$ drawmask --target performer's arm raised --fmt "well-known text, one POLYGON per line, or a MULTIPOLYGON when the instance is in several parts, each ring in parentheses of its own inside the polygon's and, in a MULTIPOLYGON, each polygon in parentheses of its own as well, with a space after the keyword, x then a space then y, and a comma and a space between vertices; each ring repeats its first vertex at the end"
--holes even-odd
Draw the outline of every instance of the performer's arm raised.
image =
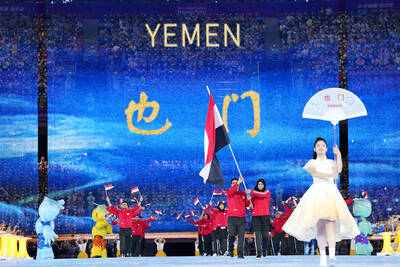
POLYGON ((343 164, 342 165, 342 160, 341 153, 337 146, 336 145, 333 149, 333 153, 335 154, 337 159, 336 162, 336 168, 338 173, 341 173, 343 164))

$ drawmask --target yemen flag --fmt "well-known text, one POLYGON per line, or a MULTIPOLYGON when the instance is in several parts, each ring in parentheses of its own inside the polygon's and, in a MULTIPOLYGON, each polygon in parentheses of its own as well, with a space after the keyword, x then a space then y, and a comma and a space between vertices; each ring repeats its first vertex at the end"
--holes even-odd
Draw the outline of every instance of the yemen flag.
POLYGON ((113 189, 115 187, 111 184, 106 185, 104 186, 106 191, 113 189))
POLYGON ((133 194, 140 191, 139 190, 138 186, 137 185, 136 187, 132 188, 131 189, 131 194, 133 194))
POLYGON ((215 185, 224 186, 224 180, 219 163, 219 162, 215 153, 225 146, 229 144, 230 142, 226 129, 224 125, 221 117, 216 105, 210 93, 209 103, 206 121, 204 139, 205 165, 199 174, 204 179, 204 183, 207 183, 215 185))
POLYGON ((155 210, 154 212, 158 215, 162 216, 163 214, 162 210, 155 210))
POLYGON ((196 198, 193 202, 196 207, 200 202, 198 198, 196 198))
POLYGON ((215 189, 214 188, 213 195, 216 196, 221 196, 222 194, 222 192, 215 189))

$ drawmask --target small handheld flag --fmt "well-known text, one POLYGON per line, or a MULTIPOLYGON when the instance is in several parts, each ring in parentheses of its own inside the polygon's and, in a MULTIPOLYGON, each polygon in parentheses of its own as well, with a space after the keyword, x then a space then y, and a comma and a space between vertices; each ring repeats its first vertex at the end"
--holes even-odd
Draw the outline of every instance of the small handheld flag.
POLYGON ((200 202, 198 198, 196 198, 193 202, 196 207, 200 202))
POLYGON ((191 209, 190 214, 191 216, 196 217, 196 215, 194 211, 192 210, 191 209))
POLYGON ((154 212, 158 215, 162 216, 163 214, 162 210, 155 210, 154 212))
POLYGON ((191 216, 188 214, 186 214, 182 217, 185 219, 189 218, 191 216))
POLYGON ((104 186, 106 191, 113 189, 115 187, 111 184, 106 185, 104 186))
POLYGON ((177 219, 175 220, 179 220, 181 216, 180 214, 176 214, 175 218, 177 219))
POLYGON ((133 194, 139 192, 139 188, 137 186, 133 188, 131 188, 131 193, 133 194))
POLYGON ((222 194, 222 192, 215 189, 214 188, 213 195, 214 196, 221 196, 222 194))
POLYGON ((113 189, 114 187, 112 184, 109 184, 104 186, 105 188, 105 193, 107 198, 108 198, 107 191, 113 189))

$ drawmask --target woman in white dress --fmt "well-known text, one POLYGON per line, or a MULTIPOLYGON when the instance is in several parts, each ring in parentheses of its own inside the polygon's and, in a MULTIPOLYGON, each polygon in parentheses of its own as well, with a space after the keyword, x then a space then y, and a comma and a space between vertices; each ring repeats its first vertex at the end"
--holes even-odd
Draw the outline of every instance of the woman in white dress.
POLYGON ((333 153, 337 156, 337 161, 330 160, 326 158, 327 146, 325 139, 318 137, 314 144, 314 154, 313 159, 309 160, 303 168, 309 172, 313 178, 313 183, 303 196, 300 202, 282 229, 290 235, 295 237, 299 240, 308 242, 313 239, 317 239, 320 255, 320 266, 327 266, 326 249, 327 243, 329 248, 329 258, 330 264, 335 264, 335 246, 337 242, 343 239, 351 239, 360 233, 356 224, 342 196, 334 183, 334 179, 337 178, 342 169, 342 161, 341 154, 336 145, 333 149, 333 153))

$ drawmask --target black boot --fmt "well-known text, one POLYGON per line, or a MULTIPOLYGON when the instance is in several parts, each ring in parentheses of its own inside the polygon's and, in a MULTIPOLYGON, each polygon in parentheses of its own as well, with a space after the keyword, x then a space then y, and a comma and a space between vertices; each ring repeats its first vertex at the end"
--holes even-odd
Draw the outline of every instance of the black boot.
POLYGON ((230 257, 234 257, 234 253, 233 252, 234 248, 234 244, 235 238, 234 236, 229 236, 228 248, 229 254, 230 257))

